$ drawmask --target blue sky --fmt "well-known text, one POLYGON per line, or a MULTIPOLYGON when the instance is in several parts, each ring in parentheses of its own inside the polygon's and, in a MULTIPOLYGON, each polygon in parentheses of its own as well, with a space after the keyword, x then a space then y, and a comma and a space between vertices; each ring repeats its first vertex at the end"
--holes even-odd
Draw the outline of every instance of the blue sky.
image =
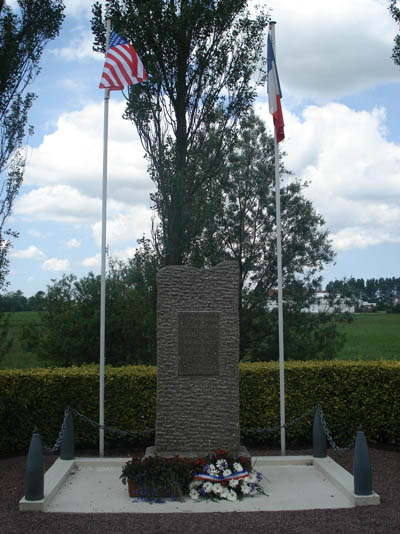
MULTIPOLYGON (((387 9, 388 2, 381 0, 337 0, 333 3, 316 0, 272 0, 266 4, 276 21, 277 62, 282 88, 286 138, 280 145, 287 154, 285 160, 287 168, 310 183, 306 193, 326 221, 337 256, 335 265, 329 265, 324 272, 325 281, 350 276, 365 278, 399 276, 400 244, 400 68, 395 66, 390 57, 397 28, 387 9)), ((21 233, 10 255, 10 290, 21 289, 27 297, 44 288, 52 280, 71 272, 80 277, 89 271, 100 272, 103 100, 103 91, 98 89, 104 58, 91 51, 90 4, 83 0, 67 0, 66 18, 60 36, 47 46, 41 63, 42 71, 31 89, 39 95, 29 116, 36 132, 27 142, 27 163, 24 183, 8 225, 21 233)), ((125 259, 133 254, 137 238, 150 231, 151 217, 149 195, 154 188, 146 172, 146 163, 134 126, 121 118, 125 105, 122 95, 112 92, 109 123, 108 210, 107 236, 110 255, 125 259)), ((260 92, 257 110, 270 128, 272 120, 266 107, 266 89, 260 92)))

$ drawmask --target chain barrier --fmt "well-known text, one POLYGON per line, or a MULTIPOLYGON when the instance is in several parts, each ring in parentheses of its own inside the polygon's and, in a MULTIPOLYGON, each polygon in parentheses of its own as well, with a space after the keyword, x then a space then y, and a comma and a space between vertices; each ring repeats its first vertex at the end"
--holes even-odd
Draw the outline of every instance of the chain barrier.
POLYGON ((44 452, 50 454, 54 454, 60 449, 64 434, 66 426, 66 420, 67 416, 71 410, 69 406, 67 406, 64 412, 64 419, 57 439, 53 447, 48 447, 44 444, 42 445, 43 447, 44 452))
POLYGON ((275 432, 279 431, 283 428, 289 428, 316 411, 317 411, 326 437, 332 449, 339 453, 343 453, 348 451, 355 447, 356 436, 354 436, 352 440, 347 447, 339 447, 334 440, 328 428, 328 426, 323 414, 321 406, 318 403, 301 415, 295 418, 291 421, 282 425, 277 426, 273 427, 264 427, 260 429, 248 428, 240 429, 244 432, 257 433, 271 432, 275 432))
POLYGON ((279 431, 283 428, 289 428, 301 420, 307 417, 317 409, 318 405, 315 405, 304 413, 291 421, 282 425, 277 426, 273 427, 264 427, 260 429, 248 428, 242 428, 241 430, 244 432, 256 433, 271 432, 275 432, 279 431))
MULTIPOLYGON (((356 434, 347 447, 339 447, 334 440, 330 432, 326 421, 323 414, 322 408, 319 403, 291 421, 282 425, 271 427, 264 427, 259 429, 249 428, 242 428, 241 432, 259 433, 280 431, 283 428, 289 428, 313 413, 317 412, 319 416, 325 435, 332 449, 340 453, 346 452, 354 448, 356 438, 356 434)), ((134 431, 123 430, 115 427, 100 424, 81 413, 73 407, 67 406, 64 413, 64 418, 57 440, 51 449, 43 444, 43 448, 46 453, 52 454, 56 453, 61 446, 66 426, 66 418, 70 412, 94 427, 125 436, 129 435, 136 436, 139 434, 149 434, 155 431, 153 428, 149 429, 134 431)))
POLYGON ((327 423, 324 417, 321 405, 317 405, 316 408, 318 414, 324 431, 326 437, 332 449, 339 453, 343 453, 348 451, 354 448, 355 443, 356 439, 356 434, 353 438, 349 445, 345 447, 339 447, 334 440, 331 435, 328 428, 327 423))
POLYGON ((75 408, 71 407, 72 414, 73 413, 84 421, 98 428, 111 432, 120 434, 125 436, 130 435, 135 436, 139 434, 148 434, 153 433, 156 429, 149 429, 134 431, 123 430, 118 428, 106 425, 101 425, 78 411, 75 408))

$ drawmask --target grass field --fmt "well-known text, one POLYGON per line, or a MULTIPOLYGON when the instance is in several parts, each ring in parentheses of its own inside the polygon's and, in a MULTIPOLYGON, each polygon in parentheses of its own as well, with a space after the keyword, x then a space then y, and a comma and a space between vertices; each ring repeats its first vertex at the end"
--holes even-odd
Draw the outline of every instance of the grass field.
POLYGON ((400 314, 373 313, 369 314, 354 314, 352 323, 344 325, 340 328, 346 333, 346 342, 338 357, 345 360, 377 360, 381 359, 392 360, 400 360, 400 314))
MULTIPOLYGON (((370 313, 372 314, 355 314, 353 322, 339 327, 346 333, 346 343, 338 356, 339 359, 348 360, 377 360, 381 359, 392 360, 400 360, 400 314, 370 313)), ((39 322, 39 312, 18 312, 11 314, 11 334, 14 340, 11 350, 0 363, 0 369, 17 368, 30 368, 46 366, 45 362, 41 362, 35 353, 25 351, 21 345, 20 334, 23 326, 32 320, 39 322)))

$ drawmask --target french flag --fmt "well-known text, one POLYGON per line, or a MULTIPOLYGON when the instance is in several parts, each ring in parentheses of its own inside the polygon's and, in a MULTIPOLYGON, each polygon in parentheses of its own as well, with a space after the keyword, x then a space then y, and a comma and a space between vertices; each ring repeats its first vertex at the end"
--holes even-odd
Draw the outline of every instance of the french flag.
POLYGON ((277 142, 278 143, 284 139, 284 124, 281 103, 282 94, 280 86, 279 80, 270 33, 268 33, 267 58, 267 66, 268 78, 267 82, 269 102, 269 110, 272 115, 275 129, 275 134, 277 142))

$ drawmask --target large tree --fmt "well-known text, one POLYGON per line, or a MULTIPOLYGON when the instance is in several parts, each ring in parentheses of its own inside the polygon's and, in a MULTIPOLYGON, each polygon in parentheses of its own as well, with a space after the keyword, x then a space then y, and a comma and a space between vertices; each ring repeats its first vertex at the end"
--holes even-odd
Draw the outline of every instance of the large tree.
POLYGON ((46 43, 58 35, 63 19, 64 4, 62 0, 18 0, 18 7, 14 11, 4 2, 0 2, 0 290, 4 285, 8 269, 7 253, 11 244, 9 239, 16 234, 4 226, 11 212, 13 203, 21 185, 25 163, 23 144, 27 134, 32 133, 32 127, 28 125, 28 113, 36 96, 27 90, 40 71, 39 62, 46 43))
MULTIPOLYGON (((225 259, 237 260, 240 268, 240 290, 248 288, 256 293, 266 295, 277 286, 275 179, 274 156, 274 140, 268 133, 262 120, 251 111, 240 122, 240 131, 225 160, 223 168, 209 193, 214 200, 214 213, 203 233, 196 242, 192 250, 193 262, 213 265, 225 259)), ((334 257, 323 217, 315 211, 312 204, 303 194, 306 184, 293 178, 281 163, 281 174, 284 184, 280 189, 283 263, 283 272, 286 285, 301 278, 303 282, 312 280, 334 257)))
MULTIPOLYGON (((207 186, 220 174, 224 161, 223 154, 229 148, 239 118, 248 110, 255 98, 257 83, 265 83, 265 77, 260 69, 262 52, 265 47, 266 16, 262 13, 252 18, 247 11, 247 0, 106 0, 106 8, 114 29, 132 42, 152 79, 148 82, 130 88, 126 112, 126 117, 135 123, 148 159, 150 175, 157 187, 153 200, 160 222, 155 231, 157 245, 165 264, 181 264, 187 262, 193 243, 205 227, 212 208, 207 186), (208 144, 209 132, 213 131, 213 144, 208 144)), ((92 25, 95 36, 95 50, 105 51, 105 25, 100 2, 95 2, 93 9, 92 25)))
MULTIPOLYGON (((278 357, 276 298, 277 294, 276 227, 274 141, 267 133, 265 124, 251 111, 240 123, 240 132, 224 162, 224 168, 209 193, 214 200, 214 213, 202 235, 198 238, 192 250, 191 263, 200 266, 213 265, 225 259, 237 260, 240 270, 240 293, 241 357, 247 359, 274 359, 278 357)), ((321 281, 320 273, 324 266, 332 260, 334 255, 323 217, 316 212, 312 204, 304 195, 306 185, 288 173, 281 162, 280 169, 283 183, 280 191, 285 313, 285 349, 287 358, 308 359, 333 357, 343 342, 335 324, 339 318, 332 314, 311 314, 307 312, 321 281)))
MULTIPOLYGON (((398 0, 391 0, 390 4, 389 9, 395 21, 399 24, 400 29, 400 10, 398 0)), ((400 34, 395 36, 394 43, 392 58, 397 65, 400 65, 400 34)))

